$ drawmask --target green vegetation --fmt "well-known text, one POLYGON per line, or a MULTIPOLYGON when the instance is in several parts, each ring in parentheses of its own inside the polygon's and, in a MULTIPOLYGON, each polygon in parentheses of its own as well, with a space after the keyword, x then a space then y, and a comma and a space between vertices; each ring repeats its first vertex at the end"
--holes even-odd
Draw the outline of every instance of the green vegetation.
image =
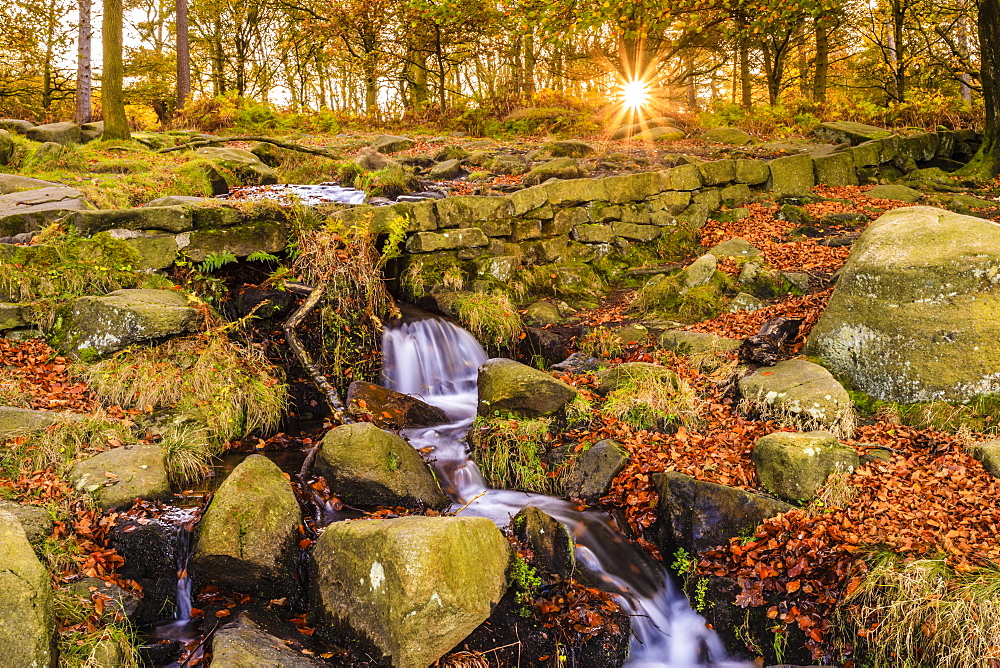
POLYGON ((613 331, 602 326, 589 331, 580 338, 577 345, 580 352, 586 355, 592 356, 607 360, 619 357, 624 351, 622 339, 613 331))
POLYGON ((863 638, 865 661, 875 668, 894 666, 939 666, 943 668, 961 668, 983 664, 984 659, 997 656, 996 640, 1000 635, 1000 570, 984 569, 969 573, 958 573, 949 568, 944 559, 927 559, 908 562, 889 552, 880 552, 872 558, 869 570, 858 587, 845 601, 845 631, 851 636, 863 638))
POLYGON ((452 305, 460 323, 472 333, 486 348, 495 350, 511 348, 515 345, 524 328, 521 317, 506 295, 471 292, 458 295, 452 305))
MULTIPOLYGON (((170 409, 174 424, 194 423, 197 429, 204 429, 206 437, 203 441, 209 454, 229 440, 272 430, 278 425, 285 405, 287 388, 278 378, 275 370, 259 353, 237 345, 222 334, 212 333, 192 337, 175 339, 151 348, 131 348, 90 366, 82 366, 78 371, 103 400, 129 408, 144 410, 170 409)), ((182 476, 193 467, 190 454, 175 449, 173 470, 182 476)), ((173 436, 168 443, 176 442, 173 436)))
POLYGON ((211 470, 211 458, 220 451, 217 445, 212 443, 207 429, 194 423, 182 423, 169 426, 165 429, 158 444, 166 453, 167 472, 171 482, 182 486, 203 479, 211 470))
POLYGON ((994 435, 1000 434, 1000 395, 985 395, 977 397, 964 404, 955 404, 941 401, 924 403, 904 404, 876 399, 860 391, 851 391, 850 395, 861 417, 886 419, 919 429, 932 428, 951 433, 973 432, 994 435))
POLYGON ((554 477, 549 476, 542 459, 547 449, 546 443, 551 439, 552 420, 548 418, 520 419, 496 416, 487 418, 478 417, 469 433, 473 456, 489 485, 498 488, 509 488, 548 494, 555 493, 554 477))
POLYGON ((508 577, 516 591, 515 595, 518 606, 518 614, 523 617, 529 617, 533 614, 530 607, 535 599, 542 584, 542 580, 537 570, 521 557, 515 554, 510 563, 508 577))
POLYGON ((695 392, 683 379, 672 373, 656 375, 638 373, 619 381, 618 388, 608 393, 602 411, 616 417, 636 430, 664 429, 675 428, 682 425, 692 426, 698 423, 700 402, 695 392))
POLYGON ((140 642, 134 631, 126 622, 109 624, 95 628, 87 620, 94 613, 94 603, 89 599, 63 588, 56 588, 54 595, 54 608, 56 616, 64 628, 58 635, 59 664, 61 668, 89 668, 100 666, 115 665, 124 668, 138 668, 141 664, 137 648, 140 642))
POLYGON ((686 287, 678 276, 667 276, 649 281, 639 291, 632 305, 632 310, 643 315, 669 318, 685 322, 694 322, 713 317, 722 312, 729 297, 736 292, 731 280, 726 274, 717 271, 707 283, 693 287, 686 287))
MULTIPOLYGON (((16 437, 7 439, 6 444, 0 450, 0 473, 3 477, 16 480, 24 470, 45 470, 51 468, 58 474, 63 474, 71 468, 77 458, 87 454, 94 454, 115 444, 119 445, 134 442, 135 438, 126 424, 101 414, 97 414, 80 420, 68 420, 51 427, 26 432, 16 437)), ((44 490, 37 488, 36 493, 41 495, 44 490)))

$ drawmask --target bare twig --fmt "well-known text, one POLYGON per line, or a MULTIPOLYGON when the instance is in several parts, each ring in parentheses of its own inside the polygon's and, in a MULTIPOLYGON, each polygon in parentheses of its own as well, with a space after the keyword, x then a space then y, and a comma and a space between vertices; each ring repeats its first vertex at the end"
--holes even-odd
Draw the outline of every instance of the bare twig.
POLYGON ((261 136, 240 135, 236 136, 212 139, 196 139, 186 143, 160 149, 157 153, 165 153, 239 141, 254 141, 271 144, 283 149, 315 155, 335 160, 340 160, 342 156, 327 149, 305 146, 261 136))

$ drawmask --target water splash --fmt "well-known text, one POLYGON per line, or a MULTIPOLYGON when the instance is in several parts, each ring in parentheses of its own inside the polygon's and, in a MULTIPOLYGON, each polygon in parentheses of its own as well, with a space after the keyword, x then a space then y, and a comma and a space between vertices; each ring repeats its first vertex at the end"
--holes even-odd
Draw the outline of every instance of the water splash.
POLYGON ((566 525, 576 541, 578 561, 605 583, 605 588, 618 594, 619 602, 631 616, 633 637, 628 665, 637 668, 689 668, 693 666, 735 667, 747 665, 730 659, 717 635, 706 627, 705 620, 694 611, 662 566, 615 529, 605 512, 576 510, 576 506, 560 499, 537 494, 488 488, 476 464, 471 460, 465 438, 476 414, 478 367, 488 358, 479 343, 466 331, 446 321, 425 317, 387 326, 383 340, 383 383, 403 393, 420 395, 426 402, 443 409, 452 420, 451 424, 403 432, 416 449, 432 448, 436 473, 450 499, 457 505, 468 504, 461 514, 488 517, 501 526, 507 525, 512 517, 526 505, 534 505, 566 525))
POLYGON ((272 200, 287 204, 296 203, 306 206, 315 206, 320 204, 335 203, 354 205, 366 204, 367 196, 363 191, 341 186, 335 183, 321 183, 310 185, 283 184, 256 186, 244 186, 232 188, 227 199, 240 200, 272 200))

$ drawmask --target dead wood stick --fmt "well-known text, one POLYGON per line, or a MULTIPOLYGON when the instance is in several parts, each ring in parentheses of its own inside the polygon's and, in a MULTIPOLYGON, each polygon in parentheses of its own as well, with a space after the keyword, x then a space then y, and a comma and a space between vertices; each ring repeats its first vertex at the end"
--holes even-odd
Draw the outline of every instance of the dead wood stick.
POLYGON ((327 149, 310 147, 297 144, 260 136, 241 135, 214 139, 198 139, 182 144, 157 150, 156 153, 164 153, 238 141, 254 141, 268 143, 284 149, 316 155, 336 160, 343 157, 327 149))
POLYGON ((301 365, 309 374, 314 384, 324 396, 332 412, 334 420, 338 423, 345 424, 353 421, 347 415, 343 404, 335 388, 321 371, 319 367, 313 360, 295 333, 295 329, 319 302, 325 293, 326 282, 322 280, 312 291, 307 298, 286 322, 283 326, 286 342, 293 351, 301 365))

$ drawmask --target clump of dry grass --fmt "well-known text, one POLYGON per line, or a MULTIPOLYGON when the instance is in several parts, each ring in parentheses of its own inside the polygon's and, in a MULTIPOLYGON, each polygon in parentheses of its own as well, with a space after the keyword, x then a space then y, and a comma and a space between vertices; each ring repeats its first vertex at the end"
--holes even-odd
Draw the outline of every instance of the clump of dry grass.
POLYGON ((507 295, 472 292, 456 297, 453 307, 460 322, 466 328, 487 348, 496 350, 510 348, 515 345, 524 328, 522 319, 507 295))
POLYGON ((468 433, 474 458, 488 484, 496 488, 508 488, 547 494, 555 491, 554 478, 550 477, 541 459, 547 450, 546 443, 551 440, 552 418, 521 419, 502 416, 478 417, 468 433))
POLYGON ((1000 571, 986 568, 973 573, 957 573, 948 567, 943 559, 928 559, 905 563, 894 553, 881 553, 874 558, 869 571, 858 587, 845 601, 846 620, 863 639, 867 664, 877 668, 884 666, 934 666, 944 668, 963 668, 994 665, 1000 658, 1000 571))
POLYGON ((692 388, 676 374, 651 374, 639 372, 619 380, 616 388, 608 394, 602 410, 638 430, 681 426, 694 427, 699 421, 699 409, 701 402, 692 388))

